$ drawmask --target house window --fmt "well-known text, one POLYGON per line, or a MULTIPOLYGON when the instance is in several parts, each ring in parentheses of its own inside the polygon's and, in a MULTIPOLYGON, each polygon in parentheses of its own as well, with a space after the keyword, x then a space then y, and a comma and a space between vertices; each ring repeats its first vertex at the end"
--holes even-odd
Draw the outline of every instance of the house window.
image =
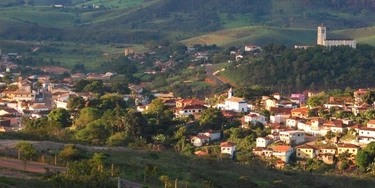
POLYGON ((353 149, 353 152, 355 152, 355 149, 353 149))
POLYGON ((222 150, 225 150, 225 148, 222 148, 222 150))
POLYGON ((195 112, 195 110, 192 111, 195 112))
POLYGON ((201 112, 201 110, 198 110, 198 112, 201 112))
POLYGON ((227 150, 230 150, 230 148, 227 148, 227 150))
POLYGON ((183 111, 186 113, 187 113, 187 110, 183 111))
POLYGON ((340 152, 343 150, 339 149, 340 152))
POLYGON ((300 153, 298 153, 298 156, 300 156, 300 153))

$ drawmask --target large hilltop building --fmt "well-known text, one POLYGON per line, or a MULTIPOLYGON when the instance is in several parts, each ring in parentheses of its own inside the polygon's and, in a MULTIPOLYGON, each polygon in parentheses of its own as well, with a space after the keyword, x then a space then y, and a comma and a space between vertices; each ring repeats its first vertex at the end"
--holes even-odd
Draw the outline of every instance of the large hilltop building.
POLYGON ((322 45, 328 47, 334 46, 345 45, 349 46, 353 48, 356 48, 356 41, 352 39, 327 39, 326 34, 327 29, 325 26, 321 25, 322 26, 318 26, 317 39, 317 43, 318 45, 322 45))
MULTIPOLYGON (((322 25, 319 25, 317 31, 317 45, 321 45, 329 48, 333 46, 334 46, 346 45, 356 49, 356 40, 352 39, 327 39, 327 27, 322 25)), ((313 47, 313 45, 295 45, 295 49, 305 49, 309 47, 313 47)))

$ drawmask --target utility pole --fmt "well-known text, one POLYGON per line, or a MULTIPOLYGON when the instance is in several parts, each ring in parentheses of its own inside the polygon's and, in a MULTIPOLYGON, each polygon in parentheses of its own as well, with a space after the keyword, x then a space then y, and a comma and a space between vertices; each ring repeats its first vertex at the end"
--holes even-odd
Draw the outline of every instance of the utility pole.
POLYGON ((176 179, 175 182, 175 188, 178 188, 178 179, 176 179))
POLYGON ((121 179, 122 178, 118 177, 118 188, 121 188, 121 179))

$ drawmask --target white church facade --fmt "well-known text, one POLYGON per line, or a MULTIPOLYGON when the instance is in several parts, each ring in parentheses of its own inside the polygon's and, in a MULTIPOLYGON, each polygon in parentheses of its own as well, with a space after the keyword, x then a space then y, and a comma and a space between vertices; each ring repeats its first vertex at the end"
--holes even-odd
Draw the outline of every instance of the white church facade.
MULTIPOLYGON (((349 46, 352 48, 356 48, 356 40, 352 39, 327 39, 327 27, 322 25, 320 26, 318 26, 317 33, 317 45, 326 46, 324 47, 331 48, 329 47, 344 45, 349 46)), ((305 49, 309 47, 313 47, 313 45, 295 45, 295 49, 305 49)))
POLYGON ((343 45, 345 45, 349 46, 353 48, 356 48, 356 41, 352 39, 327 39, 327 29, 325 26, 321 25, 322 26, 318 26, 317 39, 317 44, 320 45, 328 47, 343 45))
POLYGON ((223 103, 218 104, 217 107, 218 108, 222 110, 229 110, 237 112, 249 112, 249 111, 248 107, 247 102, 245 99, 237 97, 234 97, 233 89, 231 87, 228 92, 228 96, 223 103))

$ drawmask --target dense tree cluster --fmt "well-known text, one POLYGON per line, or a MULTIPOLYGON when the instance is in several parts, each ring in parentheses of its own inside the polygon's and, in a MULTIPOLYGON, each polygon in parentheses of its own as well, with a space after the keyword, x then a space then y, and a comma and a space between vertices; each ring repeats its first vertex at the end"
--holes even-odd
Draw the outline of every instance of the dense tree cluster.
POLYGON ((369 87, 373 85, 375 66, 374 62, 375 58, 374 54, 375 48, 368 45, 358 45, 357 50, 346 46, 333 47, 330 49, 318 46, 304 50, 297 50, 276 44, 271 44, 264 47, 263 58, 248 64, 237 67, 233 66, 228 67, 228 72, 224 74, 231 78, 239 85, 260 85, 284 92, 299 92, 307 89, 318 90, 327 90, 333 88, 344 88, 348 86, 355 88, 360 87, 369 87))

